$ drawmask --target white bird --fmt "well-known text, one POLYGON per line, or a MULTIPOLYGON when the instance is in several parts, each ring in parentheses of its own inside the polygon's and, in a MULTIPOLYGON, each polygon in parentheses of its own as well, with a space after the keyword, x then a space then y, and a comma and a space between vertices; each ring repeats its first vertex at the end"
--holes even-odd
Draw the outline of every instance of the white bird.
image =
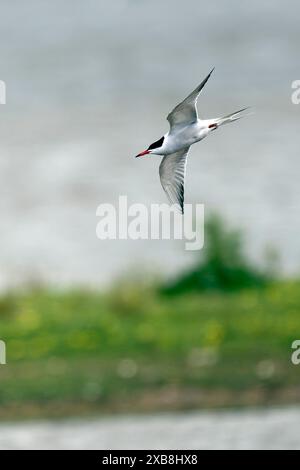
POLYGON ((161 162, 159 169, 160 178, 162 186, 172 204, 179 204, 182 214, 184 211, 184 188, 187 157, 191 145, 205 138, 211 132, 220 126, 237 120, 245 116, 242 112, 249 108, 244 108, 231 114, 220 118, 210 119, 199 119, 196 106, 198 97, 212 73, 214 69, 211 71, 198 87, 171 111, 167 117, 170 125, 170 130, 162 137, 136 156, 139 157, 149 154, 156 154, 164 156, 161 162))

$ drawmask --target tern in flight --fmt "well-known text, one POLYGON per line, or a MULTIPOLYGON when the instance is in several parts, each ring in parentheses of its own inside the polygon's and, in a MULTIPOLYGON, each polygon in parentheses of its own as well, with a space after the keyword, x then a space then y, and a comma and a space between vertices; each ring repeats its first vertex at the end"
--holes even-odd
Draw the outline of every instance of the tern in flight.
POLYGON ((198 97, 211 75, 214 69, 212 70, 196 89, 191 93, 168 114, 167 119, 170 125, 170 130, 162 137, 136 156, 139 157, 149 154, 155 154, 163 156, 159 169, 160 178, 162 186, 171 204, 178 204, 182 213, 184 212, 184 187, 187 157, 191 145, 203 139, 209 134, 220 126, 237 120, 246 115, 241 113, 249 108, 244 108, 231 114, 220 118, 210 119, 199 119, 196 106, 198 97))

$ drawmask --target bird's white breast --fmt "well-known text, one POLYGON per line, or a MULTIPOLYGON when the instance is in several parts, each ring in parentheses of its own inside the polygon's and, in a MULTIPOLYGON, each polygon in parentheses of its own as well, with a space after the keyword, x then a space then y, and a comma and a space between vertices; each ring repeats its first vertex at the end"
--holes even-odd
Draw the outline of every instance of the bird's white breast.
POLYGON ((203 125, 199 120, 193 124, 175 129, 171 133, 166 135, 164 149, 168 155, 169 154, 175 152, 191 145, 201 140, 206 137, 209 132, 208 127, 203 125))

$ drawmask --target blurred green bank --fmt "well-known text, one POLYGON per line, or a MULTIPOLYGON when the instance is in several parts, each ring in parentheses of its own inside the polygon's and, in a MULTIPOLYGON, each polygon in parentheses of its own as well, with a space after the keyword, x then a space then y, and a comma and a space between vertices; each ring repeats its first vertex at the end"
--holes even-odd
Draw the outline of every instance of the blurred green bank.
POLYGON ((62 291, 40 288, 8 293, 0 297, 0 338, 6 342, 7 364, 0 366, 0 419, 50 416, 55 417, 93 413, 144 411, 291 403, 300 402, 300 367, 292 364, 292 342, 300 337, 300 281, 279 281, 268 270, 256 269, 247 261, 239 234, 225 229, 217 218, 207 223, 208 241, 200 258, 189 271, 180 275, 172 282, 155 285, 139 282, 124 282, 114 286, 107 292, 77 290, 62 291))
POLYGON ((268 287, 262 291, 246 291, 235 293, 213 293, 187 294, 172 298, 159 296, 153 289, 130 287, 105 294, 74 291, 61 293, 42 290, 16 295, 5 295, 0 302, 0 330, 7 347, 7 365, 0 366, 0 415, 2 419, 27 416, 78 414, 93 411, 121 411, 245 405, 250 404, 294 402, 300 401, 300 368, 291 363, 291 343, 300 337, 300 282, 281 282, 268 287))

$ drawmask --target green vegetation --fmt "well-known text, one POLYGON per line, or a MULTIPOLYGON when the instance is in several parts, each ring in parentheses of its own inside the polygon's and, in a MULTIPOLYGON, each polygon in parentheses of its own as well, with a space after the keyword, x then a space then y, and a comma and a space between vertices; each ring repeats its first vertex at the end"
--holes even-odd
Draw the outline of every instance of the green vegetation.
POLYGON ((272 278, 270 267, 264 269, 255 267, 249 262, 244 252, 243 237, 240 231, 227 229, 222 219, 217 215, 213 215, 207 221, 205 227, 205 245, 203 249, 200 253, 199 259, 195 266, 187 272, 182 274, 173 282, 165 286, 161 289, 163 293, 168 294, 176 295, 187 292, 196 292, 208 290, 233 291, 248 288, 263 288, 272 278))
POLYGON ((275 284, 262 291, 247 291, 231 294, 188 294, 173 298, 160 298, 154 291, 127 286, 107 295, 89 292, 56 293, 42 290, 1 298, 0 328, 1 336, 7 343, 7 366, 1 366, 0 416, 5 417, 27 415, 78 413, 92 409, 144 409, 192 406, 232 405, 258 403, 267 400, 275 401, 297 400, 300 384, 300 369, 290 363, 292 340, 300 337, 300 282, 275 284))
POLYGON ((243 253, 238 235, 225 232, 218 221, 209 226, 210 236, 203 264, 177 281, 176 296, 161 294, 161 288, 137 283, 124 283, 105 293, 77 290, 65 292, 42 289, 7 294, 0 297, 0 339, 5 340, 7 347, 7 365, 0 366, 0 419, 28 417, 76 415, 95 412, 157 410, 297 402, 300 397, 300 367, 291 364, 291 343, 300 337, 300 281, 271 281, 271 277, 251 267, 243 253))

